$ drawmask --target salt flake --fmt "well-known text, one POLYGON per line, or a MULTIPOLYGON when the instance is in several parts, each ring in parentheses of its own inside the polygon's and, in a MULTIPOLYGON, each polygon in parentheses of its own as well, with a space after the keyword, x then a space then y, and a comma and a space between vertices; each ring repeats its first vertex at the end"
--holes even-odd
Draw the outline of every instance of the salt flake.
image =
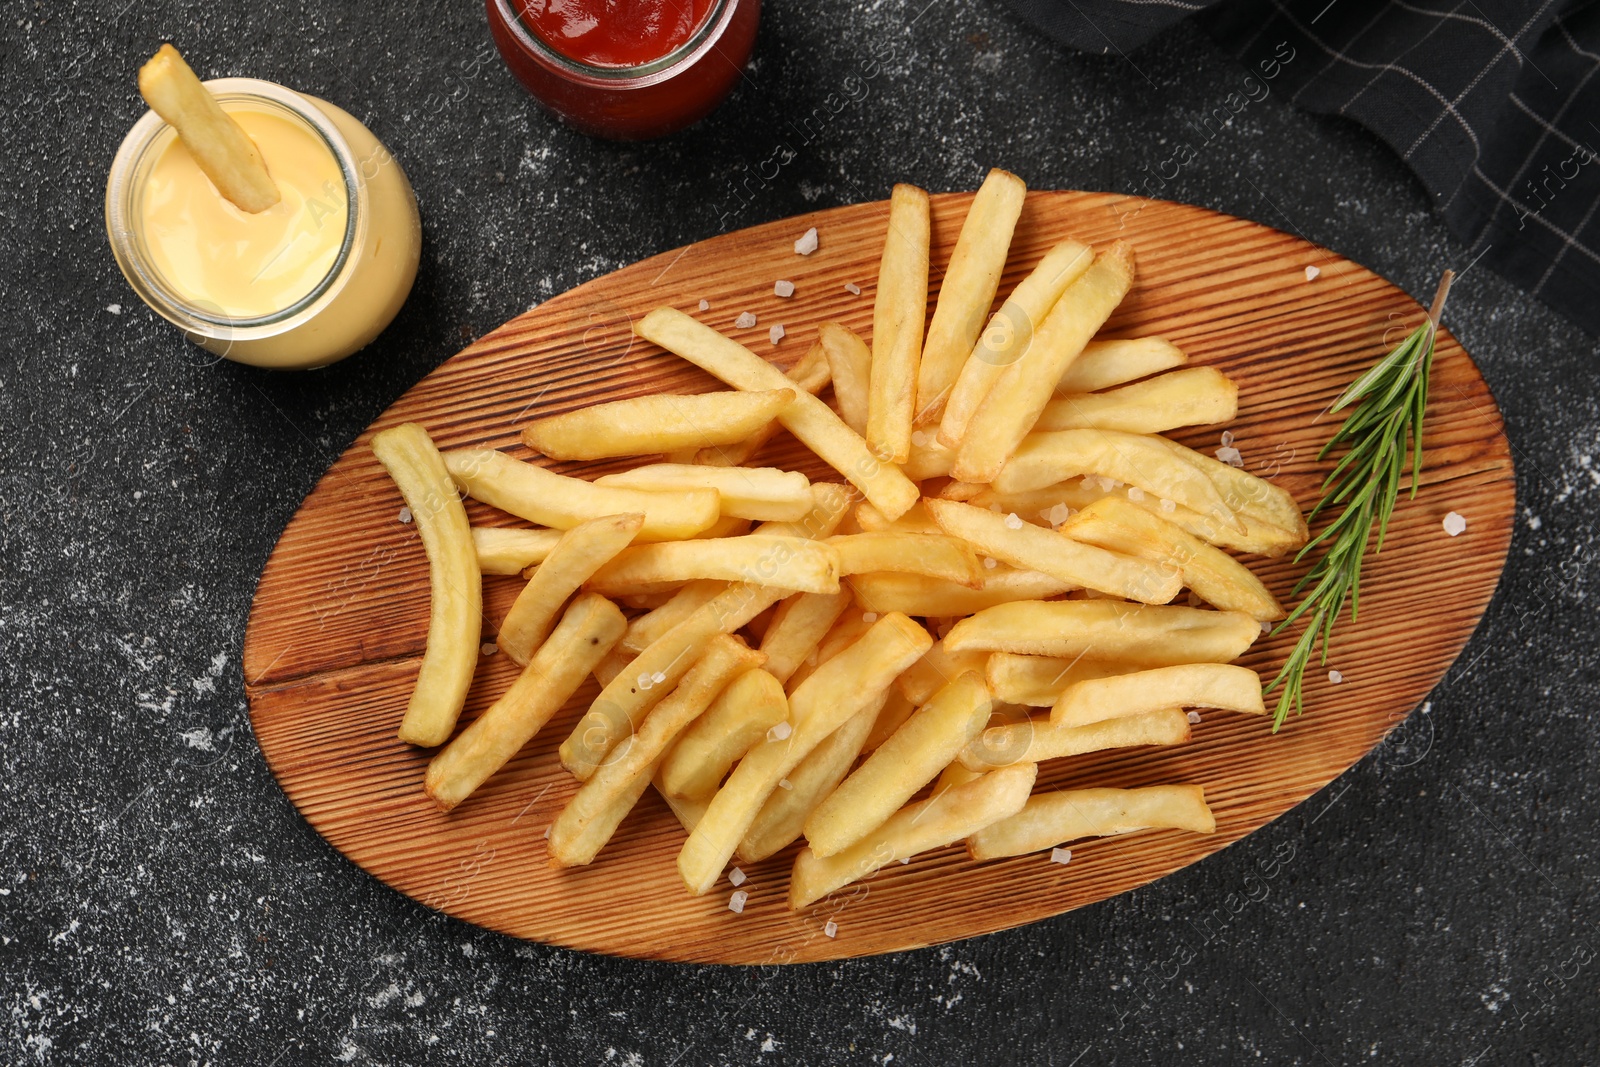
POLYGON ((1190 710, 1187 714, 1187 720, 1192 725, 1199 725, 1202 721, 1202 715, 1197 711, 1190 710))
POLYGON ((737 890, 730 896, 728 906, 729 910, 737 914, 741 914, 748 899, 748 893, 741 890, 737 890))
POLYGON ((752 328, 757 325, 758 320, 755 314, 746 311, 741 313, 734 321, 734 328, 745 329, 752 328))
POLYGON ((838 928, 835 921, 830 920, 826 922, 823 931, 825 936, 831 938, 836 938, 838 928))
POLYGON ((769 331, 769 339, 771 344, 776 345, 782 340, 785 335, 785 330, 782 324, 778 324, 771 327, 769 331))
POLYGON ((706 311, 710 309, 710 305, 709 301, 705 299, 701 299, 698 304, 699 310, 702 311, 706 311))
POLYGON ((1442 524, 1445 532, 1452 537, 1457 536, 1467 530, 1467 521, 1465 517, 1454 511, 1450 511, 1445 517, 1442 524))
POLYGON ((1072 509, 1064 503, 1058 503, 1041 514, 1052 526, 1059 526, 1067 520, 1072 515, 1072 509))
POLYGON ((986 569, 996 569, 998 566, 998 561, 991 557, 984 557, 984 565, 986 569))
POLYGON ((650 672, 644 672, 639 675, 637 679, 637 687, 642 690, 646 690, 651 689, 654 683, 650 672))
POLYGON ((788 738, 792 732, 792 727, 787 721, 783 721, 776 724, 769 729, 767 733, 768 740, 773 741, 782 741, 788 738))
POLYGON ((808 256, 818 249, 819 243, 817 229, 813 226, 794 242, 794 250, 796 254, 808 256))
POLYGON ((911 443, 916 447, 925 447, 929 442, 929 438, 927 432, 922 430, 914 430, 911 436, 911 443))
POLYGON ((399 510, 398 517, 398 521, 403 524, 410 524, 413 520, 413 515, 409 506, 404 506, 399 510))
POLYGON ((118 303, 113 303, 106 306, 105 310, 111 314, 116 315, 120 315, 122 312, 122 306, 118 303))
POLYGON ((1341 672, 1337 670, 1330 670, 1328 673, 1328 679, 1331 684, 1341 684, 1344 680, 1341 672))
POLYGON ((1003 521, 1005 526, 1009 529, 1015 530, 1019 530, 1023 527, 1024 522, 1014 511, 1006 515, 1003 521))
POLYGON ((1142 501, 1145 497, 1145 493, 1139 486, 1129 486, 1127 492, 1127 496, 1130 501, 1142 501))
POLYGON ((862 621, 868 624, 875 623, 879 617, 877 613, 873 612, 865 612, 862 616, 862 621))
POLYGON ((1236 468, 1242 468, 1244 464, 1242 454, 1238 449, 1231 446, 1224 446, 1215 450, 1215 456, 1220 461, 1236 468))
POLYGON ((784 298, 789 298, 793 296, 795 291, 795 287, 792 281, 784 280, 777 280, 774 286, 774 293, 777 297, 784 298))
POLYGON ((728 878, 729 882, 736 888, 742 885, 747 879, 745 873, 738 867, 734 867, 729 871, 728 878))
POLYGON ((1050 857, 1051 862, 1064 865, 1070 862, 1072 855, 1071 849, 1057 847, 1052 849, 1050 857))
POLYGON ((786 778, 781 778, 778 783, 779 787, 785 790, 792 790, 794 785, 786 778))
POLYGON ((844 288, 853 295, 860 296, 862 291, 859 285, 852 283, 846 283, 844 288))
POLYGON ((490 656, 495 654, 497 650, 496 644, 492 642, 483 642, 480 647, 480 654, 484 656, 490 656))
POLYGON ((1176 505, 1174 501, 1166 498, 1161 498, 1158 505, 1160 510, 1165 513, 1172 513, 1176 511, 1176 505))
POLYGON ((665 682, 667 675, 663 672, 658 671, 651 676, 653 682, 658 684, 664 682, 665 682))
POLYGON ((1304 270, 1305 279, 1309 282, 1315 280, 1321 273, 1319 268, 1313 265, 1307 265, 1304 270))
POLYGON ((1220 440, 1220 444, 1225 447, 1233 446, 1235 439, 1234 435, 1231 431, 1225 430, 1221 433, 1220 440))

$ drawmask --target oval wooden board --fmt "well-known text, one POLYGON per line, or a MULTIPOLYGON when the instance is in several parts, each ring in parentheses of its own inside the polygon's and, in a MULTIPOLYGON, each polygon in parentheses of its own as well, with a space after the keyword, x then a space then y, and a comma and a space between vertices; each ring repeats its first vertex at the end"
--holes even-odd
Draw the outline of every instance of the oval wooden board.
MULTIPOLYGON (((693 313, 786 367, 806 351, 820 322, 835 318, 867 335, 888 207, 879 201, 741 230, 655 257, 582 285, 505 324, 441 366, 402 397, 329 470, 290 522, 260 578, 242 659, 254 730, 270 766, 293 803, 328 841, 367 871, 424 904, 497 931, 586 950, 638 957, 752 964, 842 958, 923 946, 1016 926, 1122 893, 1199 860, 1286 812, 1360 759, 1434 687, 1470 635, 1497 585, 1515 507, 1512 465, 1499 414, 1479 372, 1452 336, 1440 335, 1421 496, 1398 508, 1387 545, 1365 572, 1359 625, 1341 624, 1333 658, 1344 684, 1309 679, 1307 714, 1274 737, 1263 719, 1209 713, 1188 746, 1107 753, 1046 763, 1038 786, 1202 783, 1218 818, 1214 836, 1154 831, 1077 844, 1067 867, 1038 855, 979 865, 953 846, 893 867, 822 909, 791 913, 785 902, 793 849, 748 868, 744 913, 730 912, 728 883, 699 899, 686 894, 673 863, 684 834, 651 791, 591 867, 560 872, 547 866, 543 833, 575 788, 554 752, 596 690, 592 682, 521 754, 451 815, 440 814, 420 791, 428 755, 394 738, 424 644, 428 603, 427 565, 414 527, 397 521, 402 500, 367 448, 373 430, 410 419, 424 424, 442 447, 493 446, 527 457, 515 434, 526 418, 639 394, 701 391, 713 385, 699 370, 631 337, 630 321, 662 303, 693 313), (791 245, 811 225, 822 235, 819 251, 800 258, 791 245), (1467 532, 1452 539, 1440 527, 1450 509, 1467 517, 1467 532), (759 315, 756 329, 731 329, 740 311, 759 315), (794 281, 793 299, 773 296, 775 279, 794 281), (774 323, 788 332, 776 347, 767 338, 774 323)), ((1055 241, 1069 235, 1100 245, 1120 236, 1135 245, 1140 278, 1104 336, 1161 335, 1239 381, 1240 412, 1231 428, 1249 467, 1287 487, 1309 508, 1327 467, 1315 455, 1335 423, 1322 413, 1341 388, 1420 321, 1424 312, 1401 291, 1363 268, 1282 232, 1194 207, 1100 193, 1030 193, 1001 291, 1006 293, 1055 241)), ((971 194, 934 196, 934 285, 952 247, 971 194)), ((513 680, 514 667, 498 654, 483 659, 462 722, 476 715, 513 680)), ((823 480, 840 480, 784 433, 756 461, 791 466, 823 480)), ((486 635, 515 596, 518 578, 486 578, 486 635)), ((1251 560, 1282 599, 1301 570, 1286 560, 1251 560)), ((1263 640, 1244 662, 1274 672, 1290 642, 1263 640)), ((1219 427, 1173 435, 1200 449, 1216 448, 1219 427)), ((515 525, 509 517, 469 501, 473 523, 515 525)), ((593 475, 623 463, 559 466, 593 475)))

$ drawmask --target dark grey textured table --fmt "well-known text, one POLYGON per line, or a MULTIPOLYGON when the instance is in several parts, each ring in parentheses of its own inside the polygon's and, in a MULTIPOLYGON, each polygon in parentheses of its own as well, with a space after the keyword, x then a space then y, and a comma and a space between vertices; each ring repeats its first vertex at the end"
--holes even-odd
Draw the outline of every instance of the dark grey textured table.
MULTIPOLYGON (((461 345, 535 302, 641 257, 733 227, 884 195, 896 179, 938 190, 973 188, 990 164, 1014 169, 1036 187, 1132 190, 1194 123, 1238 85, 1243 73, 1188 27, 1127 59, 1059 53, 994 2, 771 4, 746 84, 708 123, 665 142, 625 147, 582 139, 540 114, 493 56, 479 5, 87 3, 13 3, 0 30, 0 294, 0 1060, 9 1063, 957 1063, 1579 1064, 1600 1062, 1594 779, 1598 775, 1595 520, 1600 497, 1600 364, 1595 342, 1482 269, 1464 269, 1448 318, 1501 400, 1518 464, 1520 508, 1509 566, 1484 624, 1431 702, 1393 740, 1299 810, 1195 868, 1118 899, 1014 932, 893 957, 765 971, 639 964, 516 942, 426 911, 345 862, 301 820, 276 786, 250 733, 237 664, 254 581, 281 528, 326 466, 383 407, 461 345), (260 75, 329 98, 366 120, 404 162, 420 197, 427 240, 417 288, 395 325, 364 354, 317 374, 272 374, 212 361, 137 303, 114 267, 101 226, 102 181, 115 146, 141 109, 132 90, 136 62, 170 36, 205 76, 260 75), (895 52, 861 100, 841 110, 803 143, 787 120, 813 111, 877 42, 895 52), (731 192, 783 139, 798 151, 751 200, 731 192)), ((1426 296, 1442 267, 1469 268, 1401 164, 1356 127, 1295 113, 1274 97, 1239 114, 1165 193, 1303 234, 1426 296)))

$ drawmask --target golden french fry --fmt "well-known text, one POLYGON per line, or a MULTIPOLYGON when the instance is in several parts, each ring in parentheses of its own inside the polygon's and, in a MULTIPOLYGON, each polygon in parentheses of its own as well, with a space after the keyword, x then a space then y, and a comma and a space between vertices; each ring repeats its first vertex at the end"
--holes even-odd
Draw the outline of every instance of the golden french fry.
POLYGON ((243 211, 256 214, 280 203, 281 195, 253 141, 238 122, 224 111, 172 44, 166 42, 138 71, 138 84, 142 98, 162 119, 175 128, 184 146, 221 195, 243 211))
POLYGON ((820 858, 833 855, 856 843, 900 809, 921 787, 934 779, 986 726, 991 710, 990 695, 979 672, 969 670, 940 689, 809 815, 803 827, 811 851, 820 858))
POLYGON ((916 706, 922 705, 948 684, 968 672, 983 672, 990 653, 984 652, 949 653, 942 641, 936 641, 919 661, 904 672, 896 682, 900 692, 916 706))
MULTIPOLYGON (((706 448, 669 453, 668 458, 675 462, 714 466, 739 466, 744 464, 762 448, 782 426, 774 419, 741 441, 725 446, 710 446, 706 448)), ((786 381, 814 397, 821 393, 830 381, 830 370, 826 359, 819 345, 815 345, 785 373, 786 381)))
POLYGON ((737 849, 737 857, 744 862, 755 863, 777 853, 800 837, 806 819, 820 802, 832 793, 850 771, 875 725, 889 694, 882 694, 874 704, 858 712, 825 739, 779 782, 779 787, 768 796, 737 849))
POLYGON ((912 573, 959 584, 974 589, 981 587, 984 571, 971 547, 964 541, 941 534, 922 534, 883 532, 836 535, 825 542, 839 553, 842 575, 876 572, 912 573))
POLYGON ((1046 599, 1077 588, 1076 584, 1031 570, 996 567, 986 570, 981 588, 975 589, 919 575, 878 572, 850 576, 846 581, 862 608, 876 612, 899 611, 915 617, 963 616, 1003 603, 1046 599))
POLYGON ((584 682, 587 675, 605 659, 627 624, 619 608, 600 596, 585 594, 575 599, 553 631, 508 690, 429 762, 423 789, 444 811, 454 808, 514 756, 538 732, 584 682))
POLYGON ((626 547, 642 527, 644 516, 638 512, 592 520, 569 529, 519 593, 500 625, 496 640, 497 646, 519 665, 526 666, 540 643, 545 640, 567 600, 597 571, 626 547))
POLYGON ((1051 722, 1057 726, 1078 727, 1110 719, 1138 715, 1164 708, 1198 707, 1223 709, 1249 714, 1266 715, 1261 680, 1255 671, 1240 666, 1215 663, 1199 663, 1152 669, 1109 677, 1077 681, 1065 687, 1051 710, 1051 722))
POLYGON ((1079 280, 1068 287, 1037 330, 1026 352, 1000 375, 968 425, 958 449, 952 476, 966 482, 992 482, 1030 431, 1053 394, 1058 379, 1131 288, 1134 272, 1132 248, 1119 240, 1099 256, 1079 280))
POLYGON ((1263 583, 1243 564, 1168 521, 1116 495, 1110 495, 1070 517, 1060 529, 1062 534, 1103 548, 1179 568, 1185 585, 1208 604, 1220 609, 1243 611, 1262 621, 1282 619, 1285 612, 1263 583))
POLYGON ((848 612, 839 617, 811 654, 807 655, 790 675, 786 682, 786 689, 791 693, 808 678, 817 668, 854 643, 871 628, 876 619, 872 614, 848 612))
POLYGON ((831 733, 884 694, 897 675, 922 655, 932 642, 925 630, 905 616, 893 612, 880 618, 854 645, 830 659, 790 693, 791 734, 782 739, 770 739, 757 745, 743 758, 717 793, 678 857, 678 870, 690 892, 700 896, 711 888, 777 784, 831 733))
POLYGON ((911 455, 901 469, 906 476, 917 482, 947 476, 954 465, 956 453, 928 435, 919 442, 914 434, 911 455))
POLYGON ((1048 529, 1028 524, 1014 514, 1005 515, 959 502, 929 499, 925 506, 950 536, 961 538, 988 555, 1021 568, 1036 571, 1080 587, 1145 603, 1158 604, 1169 601, 1181 589, 1181 575, 1177 568, 1160 565, 1079 542, 1048 529))
POLYGON ((597 517, 638 512, 646 516, 637 540, 646 541, 691 537, 715 523, 720 516, 720 502, 714 489, 666 493, 600 487, 581 479, 566 477, 494 450, 465 448, 444 454, 445 464, 456 483, 473 498, 535 523, 563 530, 597 517))
POLYGON ((483 574, 514 575, 522 573, 524 569, 545 559, 561 539, 563 531, 546 529, 535 530, 491 527, 472 527, 471 532, 475 553, 480 570, 483 574))
POLYGON ((1103 390, 1184 365, 1188 357, 1168 341, 1156 338, 1098 340, 1089 342, 1077 359, 1070 364, 1059 380, 1057 390, 1066 393, 1083 393, 1103 390))
POLYGON ((819 858, 807 848, 798 855, 791 877, 789 902, 792 909, 802 908, 890 863, 967 838, 988 825, 1020 811, 1026 803, 1038 773, 1035 765, 1021 764, 995 771, 906 807, 850 847, 828 858, 819 858))
POLYGON ((660 583, 713 579, 808 592, 836 592, 839 588, 839 554, 827 543, 804 538, 753 534, 734 538, 664 542, 625 549, 589 579, 588 588, 608 595, 660 583))
POLYGON ((562 765, 579 780, 588 779, 607 754, 662 699, 698 659, 713 635, 733 633, 782 597, 781 591, 735 583, 640 652, 624 673, 609 681, 559 749, 562 765))
MULTIPOLYGON (((786 409, 779 419, 792 434, 847 479, 892 520, 899 517, 914 504, 920 495, 916 486, 895 466, 874 456, 865 442, 821 401, 803 394, 786 409)), ((634 324, 635 333, 688 360, 736 388, 753 390, 778 387, 787 380, 782 373, 750 350, 684 314, 669 308, 656 308, 634 324)))
POLYGON ((936 495, 934 499, 968 502, 983 492, 987 487, 980 483, 970 483, 951 480, 943 486, 936 495))
POLYGON ((448 741, 466 698, 480 653, 482 614, 482 579, 466 514, 442 459, 425 429, 412 422, 378 431, 370 442, 374 455, 392 477, 414 518, 430 567, 430 624, 422 662, 398 736, 403 741, 428 748, 448 741))
POLYGON ((1234 467, 1162 437, 1155 437, 1156 443, 1187 462, 1209 479, 1231 511, 1286 531, 1295 539, 1291 547, 1297 548, 1306 542, 1308 532, 1304 517, 1294 497, 1282 488, 1242 469, 1234 467))
POLYGON ((1219 524, 1243 531, 1242 524, 1206 473, 1172 453, 1163 437, 1094 429, 1075 429, 1031 434, 1022 442, 993 483, 997 490, 1008 493, 1037 488, 1080 476, 1094 476, 1137 487, 1145 494, 1165 499, 1209 517, 1219 524))
POLYGON ((688 489, 714 489, 719 493, 721 512, 725 516, 756 520, 799 521, 809 512, 813 504, 809 481, 803 474, 769 467, 759 468, 663 463, 642 466, 597 478, 593 484, 659 492, 673 492, 688 489))
POLYGON ((633 620, 619 644, 619 648, 636 655, 711 600, 726 590, 728 583, 714 580, 701 580, 688 583, 678 590, 662 605, 633 620))
POLYGON ((867 431, 868 403, 872 357, 871 350, 853 331, 837 323, 829 322, 819 326, 819 343, 828 361, 834 393, 841 419, 855 432, 864 437, 867 431))
MULTIPOLYGON (((948 458, 939 474, 948 473, 971 421, 1000 376, 1028 352, 1035 333, 1067 288, 1081 278, 1095 260, 1091 247, 1070 238, 1055 245, 1017 287, 991 319, 961 369, 946 402, 936 439, 948 458)), ((911 477, 926 477, 923 464, 913 464, 919 471, 911 477)))
POLYGON ((717 635, 708 643, 704 654, 670 694, 646 715, 637 732, 620 742, 565 806, 551 827, 547 845, 553 864, 563 867, 590 864, 650 783, 658 763, 675 738, 708 707, 725 685, 736 675, 759 667, 765 658, 729 635, 717 635))
POLYGON ((760 535, 804 537, 820 541, 832 535, 847 516, 856 497, 851 487, 838 483, 812 483, 811 488, 812 510, 798 522, 764 522, 753 532, 760 535))
POLYGON ((1138 433, 1158 433, 1178 427, 1222 423, 1232 420, 1237 414, 1237 386, 1224 375, 1210 367, 1188 367, 1104 392, 1059 394, 1047 404, 1033 428, 1035 432, 1083 428, 1106 429, 1138 433))
POLYGON ((660 454, 682 449, 735 444, 773 421, 798 393, 790 387, 759 391, 722 391, 688 395, 658 394, 597 404, 531 422, 520 431, 523 442, 534 451, 561 460, 592 460, 612 457, 660 454))
MULTIPOLYGON (((1140 669, 1137 665, 1091 660, 1081 656, 1075 659, 996 652, 996 653, 966 653, 966 655, 986 655, 985 678, 996 701, 1010 704, 1048 707, 1053 705, 1064 689, 1078 682, 1134 672, 1140 669)), ((1156 707, 1177 706, 1169 702, 1156 707)))
POLYGON ((851 602, 851 595, 847 590, 832 594, 803 593, 792 597, 781 603, 761 642, 761 651, 768 656, 766 671, 781 683, 786 683, 804 661, 814 652, 851 602))
POLYGON ((1104 720, 1081 726, 1060 726, 1043 717, 987 728, 961 751, 959 759, 969 770, 986 771, 1018 763, 1033 764, 1046 760, 1111 749, 1151 745, 1169 745, 1187 742, 1192 734, 1186 713, 1177 708, 1166 708, 1127 717, 1104 720))
POLYGON ((896 520, 890 521, 869 502, 863 501, 855 510, 857 524, 863 532, 887 532, 943 535, 942 531, 920 503, 896 520))
POLYGON ((916 705, 906 697, 900 688, 894 686, 886 695, 883 705, 877 713, 872 728, 861 747, 861 751, 873 751, 892 735, 916 710, 916 705))
POLYGON ((972 201, 941 284, 922 353, 917 380, 916 424, 938 423, 948 395, 979 338, 1003 273, 1012 237, 1026 194, 1026 185, 1019 177, 999 169, 991 169, 972 201))
POLYGON ((1060 790, 1031 797, 1020 812, 982 828, 967 840, 971 858, 981 860, 1028 854, 1084 838, 1121 834, 1145 829, 1170 828, 1208 834, 1215 832, 1215 820, 1205 801, 1203 786, 1168 785, 1133 789, 1097 788, 1060 790))
POLYGON ((682 733, 662 761, 656 778, 664 794, 673 798, 710 797, 734 763, 768 734, 769 730, 788 719, 788 702, 781 682, 766 670, 749 670, 730 682, 699 718, 682 733))
POLYGON ((930 223, 930 207, 927 192, 910 185, 896 183, 891 196, 887 229, 875 296, 866 440, 873 456, 899 464, 909 457, 920 356, 922 352, 928 290, 930 223))
POLYGON ((1178 606, 1155 606, 1100 600, 1041 602, 1017 602, 986 609, 957 623, 943 640, 950 651, 978 650, 1122 662, 1142 668, 1200 662, 1231 662, 1250 647, 1263 631, 1258 621, 1245 613, 1214 611, 1178 606))

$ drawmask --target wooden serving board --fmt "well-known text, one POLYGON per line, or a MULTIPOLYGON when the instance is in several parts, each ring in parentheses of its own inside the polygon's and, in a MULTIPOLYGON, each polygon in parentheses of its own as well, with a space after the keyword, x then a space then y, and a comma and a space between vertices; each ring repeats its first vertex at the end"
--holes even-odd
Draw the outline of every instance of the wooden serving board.
MULTIPOLYGON (((494 930, 589 951, 671 960, 754 964, 853 957, 944 942, 1027 923, 1121 893, 1195 862, 1283 814, 1359 760, 1428 693, 1458 654, 1491 597, 1507 551, 1514 512, 1513 468, 1498 409, 1473 362, 1448 333, 1438 344, 1421 496, 1398 507, 1386 546, 1365 572, 1359 624, 1341 623, 1330 665, 1344 675, 1338 686, 1319 673, 1307 683, 1307 714, 1274 737, 1266 720, 1209 712, 1188 746, 1097 754, 1044 764, 1038 787, 1202 783, 1218 820, 1214 836, 1158 831, 1075 844, 1068 866, 1038 855, 977 864, 954 846, 893 866, 822 908, 790 913, 785 901, 794 848, 745 869, 748 906, 734 914, 727 881, 700 899, 685 892, 673 863, 684 833, 651 791, 590 868, 560 871, 547 866, 544 832, 577 785, 559 766, 555 750, 596 691, 592 680, 523 752, 451 815, 440 814, 421 792, 427 753, 395 740, 427 631, 428 571, 416 529, 397 520, 403 501, 367 447, 372 431, 407 420, 423 423, 442 447, 491 446, 528 458, 515 434, 523 420, 616 398, 714 387, 701 371, 631 336, 630 322, 663 303, 690 312, 786 367, 804 354, 821 322, 834 318, 867 335, 888 210, 884 201, 844 207, 731 233, 649 259, 566 292, 483 337, 412 388, 335 462, 288 525, 259 581, 242 661, 255 734, 280 784, 309 823, 359 866, 422 903, 494 930), (814 225, 822 244, 809 258, 794 254, 793 241, 814 225), (1440 522, 1451 509, 1468 519, 1465 534, 1447 537, 1440 522), (755 329, 732 329, 741 311, 759 315, 755 329), (773 295, 776 279, 795 282, 791 300, 773 295), (788 332, 776 346, 767 337, 774 323, 788 332)), ((1053 242, 1070 235, 1099 246, 1120 237, 1134 244, 1140 277, 1102 336, 1160 335, 1239 381, 1241 410, 1230 428, 1249 468, 1288 488, 1309 509, 1328 466, 1315 453, 1337 423, 1323 412, 1342 388, 1421 321, 1424 312, 1401 291, 1365 269, 1286 233, 1190 206, 1108 194, 1030 193, 1000 292, 1008 292, 1053 242)), ((934 286, 952 248, 971 194, 934 196, 934 286)), ((515 666, 495 654, 483 659, 462 722, 476 715, 513 681, 515 666)), ((789 466, 822 480, 840 480, 784 433, 756 461, 789 466)), ((486 638, 516 593, 518 578, 485 578, 486 638)), ((1288 560, 1250 561, 1282 599, 1302 570, 1288 560)), ((1263 640, 1243 662, 1274 672, 1291 642, 1263 640)), ((1220 426, 1173 435, 1204 451, 1217 447, 1220 426)), ((517 525, 510 517, 469 501, 474 524, 517 525)), ((590 475, 630 464, 557 465, 590 475)))

